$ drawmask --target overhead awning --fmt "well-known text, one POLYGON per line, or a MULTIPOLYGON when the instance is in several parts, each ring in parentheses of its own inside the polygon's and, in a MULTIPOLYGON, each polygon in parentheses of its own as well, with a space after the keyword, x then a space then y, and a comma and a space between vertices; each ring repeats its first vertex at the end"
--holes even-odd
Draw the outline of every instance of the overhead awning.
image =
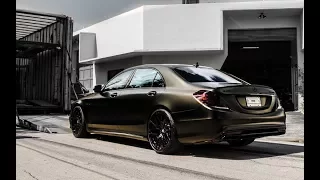
POLYGON ((25 36, 26 37, 38 32, 47 27, 55 23, 59 22, 60 19, 68 17, 64 15, 59 15, 47 13, 43 13, 25 10, 21 10, 17 9, 16 12, 16 58, 30 58, 35 56, 39 53, 44 51, 58 47, 58 44, 48 43, 41 42, 41 38, 38 40, 26 40, 25 36))
POLYGON ((59 18, 66 18, 66 16, 64 15, 59 15, 46 13, 42 13, 24 10, 21 10, 17 9, 16 12, 16 38, 17 40, 27 36, 44 28, 52 24, 57 22, 59 18))

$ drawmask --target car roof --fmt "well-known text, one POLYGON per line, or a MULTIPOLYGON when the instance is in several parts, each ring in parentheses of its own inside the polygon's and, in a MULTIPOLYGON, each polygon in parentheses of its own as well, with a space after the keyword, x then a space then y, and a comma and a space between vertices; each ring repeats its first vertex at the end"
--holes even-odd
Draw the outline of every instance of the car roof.
MULTIPOLYGON (((130 69, 140 68, 155 67, 153 68, 160 67, 176 68, 179 67, 193 67, 196 65, 184 64, 142 64, 144 65, 140 65, 129 68, 130 69)), ((203 66, 199 66, 199 67, 206 68, 213 68, 211 67, 203 66)))

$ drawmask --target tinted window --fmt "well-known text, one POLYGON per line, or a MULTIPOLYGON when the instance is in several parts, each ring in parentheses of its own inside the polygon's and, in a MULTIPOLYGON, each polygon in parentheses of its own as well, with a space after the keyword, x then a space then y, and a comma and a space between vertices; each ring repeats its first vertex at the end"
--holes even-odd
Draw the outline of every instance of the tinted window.
POLYGON ((107 90, 116 89, 124 88, 126 84, 127 83, 130 76, 133 71, 134 70, 131 70, 124 72, 116 76, 110 81, 107 84, 105 89, 107 90))
POLYGON ((153 82, 153 87, 164 87, 164 80, 163 80, 161 75, 158 73, 157 74, 153 82))
POLYGON ((152 69, 137 69, 128 87, 131 88, 149 87, 152 87, 152 84, 155 77, 157 73, 157 71, 152 69))
POLYGON ((209 82, 228 83, 242 83, 242 82, 220 71, 216 70, 212 68, 207 68, 201 67, 195 68, 197 67, 177 67, 179 68, 174 68, 174 71, 187 81, 192 83, 193 82, 209 82))

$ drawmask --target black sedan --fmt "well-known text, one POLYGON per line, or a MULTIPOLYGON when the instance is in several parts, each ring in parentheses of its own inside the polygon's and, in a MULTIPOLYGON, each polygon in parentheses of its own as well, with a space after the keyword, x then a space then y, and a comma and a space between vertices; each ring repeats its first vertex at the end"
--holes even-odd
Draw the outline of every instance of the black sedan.
POLYGON ((252 85, 230 74, 212 68, 195 65, 157 64, 153 65, 143 65, 129 68, 119 73, 104 85, 98 85, 94 87, 95 92, 72 103, 70 118, 70 126, 75 137, 79 138, 88 136, 90 134, 101 134, 125 137, 148 141, 153 149, 158 153, 169 154, 177 152, 183 144, 196 144, 226 141, 233 146, 242 146, 250 144, 257 138, 268 136, 285 134, 286 128, 286 115, 274 90, 269 87, 258 85, 252 85))

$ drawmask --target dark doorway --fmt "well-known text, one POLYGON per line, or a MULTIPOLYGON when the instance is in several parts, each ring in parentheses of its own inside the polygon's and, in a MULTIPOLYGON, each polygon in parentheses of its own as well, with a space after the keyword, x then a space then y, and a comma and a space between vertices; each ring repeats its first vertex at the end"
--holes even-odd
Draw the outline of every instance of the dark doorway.
POLYGON ((292 41, 251 41, 249 42, 229 42, 228 47, 229 47, 228 54, 229 54, 221 69, 222 70, 235 75, 253 84, 257 84, 266 85, 272 87, 277 93, 280 99, 282 104, 286 111, 294 111, 294 105, 292 100, 292 96, 291 55, 291 45, 292 41))

